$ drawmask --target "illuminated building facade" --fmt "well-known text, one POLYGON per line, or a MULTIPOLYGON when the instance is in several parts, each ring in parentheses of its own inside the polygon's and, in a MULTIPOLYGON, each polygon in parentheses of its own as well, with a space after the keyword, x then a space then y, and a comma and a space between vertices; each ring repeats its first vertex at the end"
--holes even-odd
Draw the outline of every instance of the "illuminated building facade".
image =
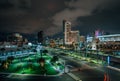
MULTIPOLYGON (((112 35, 107 35, 97 36, 98 39, 99 37, 100 42, 104 42, 113 41, 119 41, 120 43, 120 34, 114 34, 112 35)), ((87 42, 92 42, 93 38, 94 37, 87 37, 87 42)))
POLYGON ((78 43, 79 41, 79 31, 71 31, 71 22, 64 20, 63 26, 64 32, 64 43, 67 45, 74 43, 72 42, 78 43))
MULTIPOLYGON (((97 36, 96 38, 92 37, 87 37, 87 43, 91 43, 91 45, 93 45, 98 41, 99 41, 98 44, 99 48, 103 50, 103 49, 106 50, 104 49, 115 50, 120 50, 120 34, 114 34, 112 35, 107 35, 97 36)), ((94 45, 94 47, 95 47, 95 46, 94 45)))
POLYGON ((85 42, 85 36, 80 36, 80 42, 85 42))
POLYGON ((15 34, 12 34, 7 37, 7 41, 12 42, 19 42, 23 41, 23 36, 18 33, 13 33, 15 34))

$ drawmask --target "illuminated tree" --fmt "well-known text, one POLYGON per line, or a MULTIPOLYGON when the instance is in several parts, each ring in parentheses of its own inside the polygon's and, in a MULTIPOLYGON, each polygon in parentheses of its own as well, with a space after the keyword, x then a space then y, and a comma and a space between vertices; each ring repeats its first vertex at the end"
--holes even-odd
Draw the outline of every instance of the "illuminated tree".
POLYGON ((8 69, 9 63, 6 61, 2 61, 1 66, 1 68, 6 69, 8 69))
POLYGON ((42 50, 44 51, 41 53, 46 54, 48 53, 48 50, 42 50))
POLYGON ((53 64, 57 62, 58 61, 58 57, 57 56, 53 56, 51 60, 52 65, 53 64))
POLYGON ((44 67, 45 63, 45 59, 44 58, 40 58, 38 61, 41 67, 44 67))
POLYGON ((7 56, 7 61, 9 64, 13 62, 12 61, 14 60, 14 57, 12 56, 8 57, 7 56))
POLYGON ((45 68, 45 59, 44 58, 40 58, 38 61, 40 65, 41 73, 44 74, 45 74, 47 70, 45 68))

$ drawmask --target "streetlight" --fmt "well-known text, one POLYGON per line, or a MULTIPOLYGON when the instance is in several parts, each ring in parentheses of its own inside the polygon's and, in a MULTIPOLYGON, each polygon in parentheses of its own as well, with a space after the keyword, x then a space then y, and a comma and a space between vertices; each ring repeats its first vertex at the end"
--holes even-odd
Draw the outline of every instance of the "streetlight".
POLYGON ((64 61, 64 73, 66 73, 65 70, 66 66, 65 59, 64 61))
POLYGON ((63 62, 64 68, 64 73, 67 73, 65 72, 66 70, 65 71, 66 65, 65 60, 61 59, 62 64, 63 62))
POLYGON ((97 63, 98 61, 98 46, 99 48, 98 44, 100 40, 98 39, 100 38, 96 38, 96 44, 97 56, 97 63))
POLYGON ((97 50, 97 63, 98 61, 98 42, 96 46, 97 50))
POLYGON ((87 42, 85 40, 85 55, 87 58, 87 42))

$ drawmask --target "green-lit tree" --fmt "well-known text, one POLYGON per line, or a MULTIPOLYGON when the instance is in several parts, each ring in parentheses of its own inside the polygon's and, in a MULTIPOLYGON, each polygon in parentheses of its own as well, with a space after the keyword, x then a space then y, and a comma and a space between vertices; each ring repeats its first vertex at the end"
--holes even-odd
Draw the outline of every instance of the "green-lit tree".
POLYGON ((46 55, 48 52, 48 50, 43 50, 43 52, 42 53, 46 55))
POLYGON ((38 61, 40 65, 41 73, 44 74, 45 74, 47 70, 45 68, 45 59, 44 58, 40 58, 38 61))
POLYGON ((44 67, 45 63, 45 59, 44 58, 40 58, 38 61, 41 67, 44 67))
POLYGON ((31 50, 36 53, 37 53, 37 50, 35 49, 31 50))
POLYGON ((57 56, 53 56, 51 60, 51 64, 53 64, 57 62, 58 61, 58 57, 57 56))
POLYGON ((9 64, 8 61, 4 60, 6 61, 2 61, 1 66, 0 68, 4 69, 8 69, 9 64))
POLYGON ((8 58, 7 56, 7 61, 10 65, 14 59, 14 56, 10 56, 8 58))

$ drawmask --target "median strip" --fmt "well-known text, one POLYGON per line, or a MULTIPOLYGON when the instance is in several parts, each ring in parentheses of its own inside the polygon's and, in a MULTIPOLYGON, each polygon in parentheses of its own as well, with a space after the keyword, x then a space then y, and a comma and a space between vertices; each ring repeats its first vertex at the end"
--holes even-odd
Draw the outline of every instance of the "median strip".
POLYGON ((110 66, 107 66, 107 68, 109 68, 120 72, 120 69, 110 66))

